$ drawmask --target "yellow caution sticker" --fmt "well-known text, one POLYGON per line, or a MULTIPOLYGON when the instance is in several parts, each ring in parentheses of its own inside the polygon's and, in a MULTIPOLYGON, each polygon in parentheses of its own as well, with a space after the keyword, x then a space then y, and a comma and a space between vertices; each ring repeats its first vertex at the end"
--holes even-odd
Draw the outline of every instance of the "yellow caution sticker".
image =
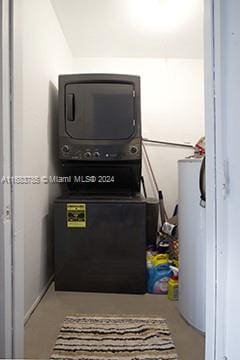
POLYGON ((71 204, 67 204, 67 227, 70 228, 86 228, 86 204, 78 203, 69 203, 71 204))

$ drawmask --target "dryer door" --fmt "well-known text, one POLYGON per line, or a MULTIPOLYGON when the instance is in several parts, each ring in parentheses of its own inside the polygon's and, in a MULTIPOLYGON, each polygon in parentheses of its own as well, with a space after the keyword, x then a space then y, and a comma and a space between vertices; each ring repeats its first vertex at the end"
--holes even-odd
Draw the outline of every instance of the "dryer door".
POLYGON ((86 140, 113 140, 128 139, 134 134, 135 128, 135 101, 133 85, 120 83, 79 83, 75 84, 67 84, 65 94, 65 125, 66 131, 72 138, 86 140))

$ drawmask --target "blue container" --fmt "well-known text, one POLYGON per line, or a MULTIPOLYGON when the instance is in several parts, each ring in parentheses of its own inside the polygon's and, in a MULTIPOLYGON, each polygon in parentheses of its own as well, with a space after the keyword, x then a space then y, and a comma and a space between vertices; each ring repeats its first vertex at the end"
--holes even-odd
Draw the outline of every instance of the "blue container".
POLYGON ((168 281, 172 274, 172 272, 168 264, 162 264, 164 265, 159 265, 148 268, 148 282, 147 286, 148 290, 149 293, 160 294, 167 294, 168 290, 168 281))

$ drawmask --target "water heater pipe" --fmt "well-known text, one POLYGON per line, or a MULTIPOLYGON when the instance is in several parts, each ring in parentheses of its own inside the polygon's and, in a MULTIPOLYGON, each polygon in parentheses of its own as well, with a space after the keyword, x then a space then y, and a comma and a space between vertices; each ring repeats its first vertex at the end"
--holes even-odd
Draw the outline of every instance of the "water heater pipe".
POLYGON ((163 141, 155 140, 146 138, 142 138, 143 142, 150 143, 154 143, 162 145, 167 145, 181 147, 190 148, 195 149, 195 146, 191 144, 178 143, 172 142, 163 141))

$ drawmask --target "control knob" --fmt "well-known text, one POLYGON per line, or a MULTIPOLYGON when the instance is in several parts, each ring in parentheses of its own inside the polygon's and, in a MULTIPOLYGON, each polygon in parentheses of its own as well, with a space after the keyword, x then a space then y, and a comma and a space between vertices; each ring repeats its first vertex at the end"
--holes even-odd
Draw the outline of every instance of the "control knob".
POLYGON ((132 154, 136 154, 138 152, 138 148, 135 146, 131 146, 130 149, 130 153, 132 154))
POLYGON ((95 158, 100 158, 100 153, 96 151, 96 153, 95 151, 93 155, 94 157, 95 158))
POLYGON ((84 153, 84 157, 87 159, 90 159, 92 155, 90 151, 88 151, 84 153))
POLYGON ((64 153, 68 153, 70 150, 70 149, 69 145, 66 144, 62 146, 62 150, 64 153))

